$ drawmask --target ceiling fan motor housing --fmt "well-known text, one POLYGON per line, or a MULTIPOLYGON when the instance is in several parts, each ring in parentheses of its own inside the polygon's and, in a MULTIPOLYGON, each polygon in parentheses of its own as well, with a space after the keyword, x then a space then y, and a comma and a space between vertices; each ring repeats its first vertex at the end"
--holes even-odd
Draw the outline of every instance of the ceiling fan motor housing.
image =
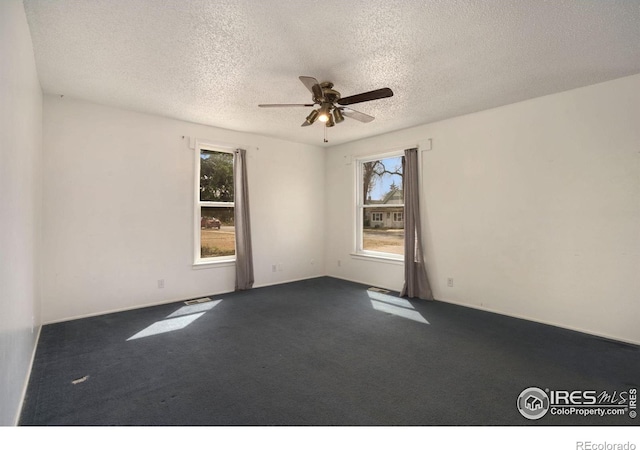
MULTIPOLYGON (((323 91, 325 101, 332 103, 333 103, 340 99, 340 93, 337 91, 329 87, 323 87, 322 91, 323 91)), ((333 84, 331 83, 327 83, 331 86, 333 86, 333 84)))

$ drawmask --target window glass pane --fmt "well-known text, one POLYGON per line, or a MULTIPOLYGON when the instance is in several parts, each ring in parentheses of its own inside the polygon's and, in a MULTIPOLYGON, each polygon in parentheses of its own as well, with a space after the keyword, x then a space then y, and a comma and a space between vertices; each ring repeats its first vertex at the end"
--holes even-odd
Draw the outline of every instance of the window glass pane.
POLYGON ((234 207, 201 207, 201 223, 200 236, 201 258, 217 257, 235 255, 235 249, 234 207))
POLYGON ((400 204, 404 204, 402 188, 402 156, 399 156, 372 161, 362 162, 363 186, 363 194, 364 204, 368 205, 383 204, 387 205, 400 204))
POLYGON ((404 255, 404 221, 395 219, 402 218, 403 214, 403 208, 383 208, 385 209, 377 212, 373 206, 372 208, 363 208, 363 227, 362 231, 363 245, 363 250, 404 255))
POLYGON ((205 201, 234 202, 233 169, 233 154, 220 152, 206 151, 202 150, 200 154, 200 200, 205 201))
POLYGON ((362 250, 400 255, 404 255, 404 200, 402 188, 403 184, 403 155, 394 156, 361 163, 362 183, 360 188, 364 206, 361 207, 362 219, 362 229, 359 230, 362 237, 362 250))

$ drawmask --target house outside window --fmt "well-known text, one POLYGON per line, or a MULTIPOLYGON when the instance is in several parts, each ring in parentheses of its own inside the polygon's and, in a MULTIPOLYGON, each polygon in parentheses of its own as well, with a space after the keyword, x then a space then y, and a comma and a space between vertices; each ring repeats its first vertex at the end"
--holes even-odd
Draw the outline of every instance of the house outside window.
POLYGON ((195 223, 195 263, 235 261, 235 214, 233 168, 234 155, 233 150, 229 150, 200 145, 197 149, 196 178, 195 223))
POLYGON ((357 197, 356 248, 356 253, 369 256, 389 257, 395 259, 400 259, 404 253, 404 198, 402 189, 403 171, 403 153, 398 153, 376 158, 371 158, 358 160, 357 165, 358 188, 357 197))

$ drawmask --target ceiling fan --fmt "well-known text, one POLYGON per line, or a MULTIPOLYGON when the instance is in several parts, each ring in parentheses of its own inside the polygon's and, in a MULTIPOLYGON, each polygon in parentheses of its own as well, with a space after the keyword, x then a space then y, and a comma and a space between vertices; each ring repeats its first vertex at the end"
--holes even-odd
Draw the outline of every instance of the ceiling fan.
POLYGON ((299 76, 300 80, 312 94, 312 99, 313 103, 301 104, 259 104, 258 107, 314 107, 318 105, 319 109, 313 109, 301 126, 309 126, 318 121, 325 123, 325 127, 332 127, 337 123, 344 121, 344 116, 366 123, 371 122, 374 117, 347 107, 349 105, 385 98, 393 96, 392 90, 388 88, 383 88, 342 98, 339 92, 333 89, 333 83, 329 82, 325 82, 319 83, 315 78, 307 76, 299 76))

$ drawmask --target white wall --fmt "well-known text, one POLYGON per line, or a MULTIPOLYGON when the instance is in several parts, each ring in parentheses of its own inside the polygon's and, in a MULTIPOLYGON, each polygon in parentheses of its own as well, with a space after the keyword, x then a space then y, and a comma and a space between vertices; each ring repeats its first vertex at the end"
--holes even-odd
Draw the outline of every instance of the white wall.
POLYGON ((327 268, 328 274, 397 290, 402 286, 402 267, 352 259, 354 170, 348 162, 353 155, 371 154, 431 138, 434 149, 423 153, 423 223, 429 275, 437 299, 552 324, 640 344, 640 301, 640 95, 640 74, 604 83, 330 148, 326 161, 327 207, 327 268), (454 288, 446 287, 447 277, 454 277, 454 288))
POLYGON ((43 319, 44 323, 147 305, 233 291, 235 275, 233 266, 193 269, 193 241, 194 151, 189 146, 189 137, 245 146, 248 153, 248 168, 256 286, 324 275, 324 150, 317 147, 225 130, 102 106, 65 97, 46 95, 44 101, 44 135, 45 149, 43 259, 43 319), (282 271, 272 272, 273 264, 281 265, 282 271), (163 289, 157 288, 159 279, 166 281, 163 289))
POLYGON ((16 423, 36 341, 39 317, 39 288, 38 261, 41 194, 42 94, 36 71, 31 40, 22 3, 18 0, 1 0, 0 5, 0 285, 0 425, 12 425, 16 423))

